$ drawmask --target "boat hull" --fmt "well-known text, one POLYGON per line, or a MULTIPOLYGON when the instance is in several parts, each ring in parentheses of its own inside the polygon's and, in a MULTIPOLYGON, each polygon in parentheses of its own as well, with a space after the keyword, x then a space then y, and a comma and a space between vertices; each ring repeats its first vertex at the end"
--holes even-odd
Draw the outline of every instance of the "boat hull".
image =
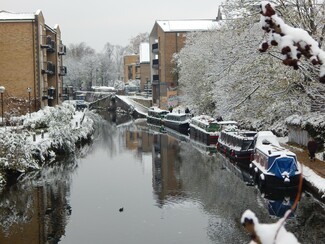
POLYGON ((216 145, 217 141, 218 143, 218 138, 219 136, 214 133, 215 134, 209 134, 211 133, 198 129, 197 129, 194 127, 190 127, 190 138, 194 140, 202 143, 209 146, 212 145, 216 145))
POLYGON ((177 131, 182 134, 187 135, 189 134, 189 124, 188 122, 180 123, 175 122, 166 120, 164 122, 164 126, 165 126, 174 130, 177 131))
POLYGON ((147 123, 159 126, 162 125, 162 120, 158 118, 153 117, 149 117, 148 115, 147 119, 147 123))
POLYGON ((301 177, 301 173, 299 172, 296 174, 287 178, 290 179, 286 181, 282 178, 277 177, 273 174, 271 174, 264 170, 261 170, 258 166, 254 160, 251 165, 251 174, 256 185, 258 185, 260 189, 268 190, 268 191, 273 189, 273 190, 277 189, 278 190, 297 190, 299 186, 300 181, 302 180, 301 177))
POLYGON ((242 164, 242 166, 248 169, 251 161, 252 153, 253 155, 253 150, 237 150, 228 145, 218 142, 217 145, 217 150, 223 154, 231 160, 236 162, 242 164))

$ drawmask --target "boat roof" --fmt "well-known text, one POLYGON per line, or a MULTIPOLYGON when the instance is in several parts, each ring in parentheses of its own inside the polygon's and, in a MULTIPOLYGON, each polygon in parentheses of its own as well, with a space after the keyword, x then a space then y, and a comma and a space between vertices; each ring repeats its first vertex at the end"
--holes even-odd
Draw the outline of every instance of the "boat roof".
POLYGON ((235 128, 228 128, 230 129, 226 129, 221 132, 223 134, 227 134, 231 136, 238 137, 236 138, 244 139, 253 140, 257 132, 255 131, 244 130, 240 130, 235 128))
POLYGON ((223 125, 236 125, 239 124, 235 121, 218 121, 218 124, 223 125))
POLYGON ((185 113, 171 113, 167 114, 167 116, 171 116, 180 117, 187 116, 187 114, 185 113))
POLYGON ((217 123, 217 120, 212 117, 208 115, 200 115, 198 116, 192 117, 192 119, 190 120, 200 121, 200 122, 205 124, 208 125, 211 123, 217 123))
POLYGON ((157 107, 150 107, 149 109, 150 111, 161 112, 168 112, 169 114, 169 111, 161 109, 157 107))
POLYGON ((281 147, 278 141, 276 136, 270 131, 261 131, 256 134, 255 138, 256 138, 255 148, 257 148, 261 151, 267 155, 272 156, 296 156, 296 154, 292 152, 285 148, 281 147))

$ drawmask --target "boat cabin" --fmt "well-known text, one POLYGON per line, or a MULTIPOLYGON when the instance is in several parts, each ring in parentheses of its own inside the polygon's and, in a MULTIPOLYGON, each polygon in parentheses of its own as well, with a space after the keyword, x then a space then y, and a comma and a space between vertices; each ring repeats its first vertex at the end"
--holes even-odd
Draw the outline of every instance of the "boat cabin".
POLYGON ((254 136, 255 136, 257 132, 253 131, 233 130, 225 130, 221 132, 219 139, 219 141, 233 149, 237 151, 244 151, 253 150, 254 146, 254 136))
POLYGON ((295 175, 296 172, 299 171, 298 166, 296 154, 280 146, 276 137, 271 131, 262 131, 258 132, 254 139, 255 143, 254 156, 254 161, 258 164, 268 172, 273 174, 279 178, 283 178, 283 172, 287 172, 288 177, 295 175))
POLYGON ((160 109, 158 108, 150 108, 148 111, 148 116, 154 117, 160 119, 165 118, 165 117, 169 112, 170 111, 160 109))
POLYGON ((168 120, 176 121, 180 122, 187 121, 189 118, 190 117, 186 114, 170 113, 168 114, 166 114, 165 119, 168 120))

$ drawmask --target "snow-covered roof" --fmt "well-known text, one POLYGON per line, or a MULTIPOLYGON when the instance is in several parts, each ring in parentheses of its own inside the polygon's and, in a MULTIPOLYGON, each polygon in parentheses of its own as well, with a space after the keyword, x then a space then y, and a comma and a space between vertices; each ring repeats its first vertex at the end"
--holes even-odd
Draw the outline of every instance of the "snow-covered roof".
POLYGON ((283 155, 283 156, 287 155, 294 156, 296 155, 292 152, 280 146, 280 145, 276 136, 270 131, 261 131, 256 134, 256 141, 255 148, 257 148, 264 153, 270 156, 283 155))
POLYGON ((0 12, 0 20, 30 20, 35 19, 35 13, 13 13, 8 11, 2 10, 0 12))
POLYGON ((164 32, 188 31, 202 31, 209 30, 217 28, 219 24, 215 19, 197 20, 192 20, 188 19, 190 20, 157 20, 156 23, 162 28, 164 32))
POLYGON ((150 62, 150 52, 149 43, 145 42, 146 43, 141 43, 140 46, 140 63, 143 63, 150 62))
POLYGON ((239 124, 235 121, 219 121, 218 124, 223 125, 236 125, 239 124))
POLYGON ((197 121, 199 123, 206 124, 204 125, 209 125, 211 123, 216 123, 217 121, 212 117, 208 115, 198 115, 200 116, 196 116, 191 119, 191 121, 197 121))

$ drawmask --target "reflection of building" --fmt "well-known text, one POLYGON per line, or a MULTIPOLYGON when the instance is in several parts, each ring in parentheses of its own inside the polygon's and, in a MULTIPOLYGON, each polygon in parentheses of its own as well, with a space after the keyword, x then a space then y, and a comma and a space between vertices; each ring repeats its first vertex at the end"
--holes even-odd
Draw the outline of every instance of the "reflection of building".
POLYGON ((151 152, 152 139, 152 135, 151 135, 144 131, 140 131, 134 130, 136 131, 127 130, 125 135, 126 145, 127 148, 133 150, 137 149, 140 153, 151 152))
POLYGON ((153 187, 156 194, 158 198, 157 200, 159 205, 163 205, 165 199, 169 196, 176 196, 180 194, 182 187, 180 181, 176 178, 176 173, 175 163, 179 148, 177 140, 164 134, 155 134, 153 141, 153 149, 152 153, 153 161, 153 187))
POLYGON ((57 182, 56 184, 27 188, 28 190, 20 188, 20 189, 15 188, 8 192, 6 196, 2 195, 1 200, 10 204, 7 209, 2 203, 0 209, 1 214, 5 213, 6 216, 0 216, 1 220, 4 218, 10 219, 7 221, 1 221, 0 234, 0 243, 4 244, 8 243, 26 243, 30 244, 49 243, 58 243, 61 237, 64 235, 67 222, 67 219, 71 213, 71 209, 67 202, 67 185, 57 182))
POLYGON ((178 103, 178 94, 177 90, 178 84, 178 74, 172 61, 174 54, 179 52, 184 47, 186 38, 186 33, 196 31, 206 31, 213 28, 216 23, 216 19, 212 19, 208 20, 178 20, 180 21, 164 20, 156 21, 150 34, 149 41, 151 49, 150 54, 152 88, 153 103, 158 105, 161 108, 166 109, 170 106, 176 106, 178 103))
POLYGON ((38 110, 48 105, 53 106, 58 104, 62 89, 63 76, 66 75, 67 70, 63 63, 62 56, 67 51, 61 40, 61 32, 58 24, 53 28, 46 25, 43 13, 39 10, 35 13, 12 13, 4 11, 0 11, 0 34, 1 38, 0 53, 0 85, 5 87, 5 91, 6 105, 4 110, 9 111, 9 110, 21 108, 19 112, 22 113, 26 112, 28 108, 27 104, 22 104, 22 101, 29 101, 29 90, 26 88, 31 88, 30 92, 31 104, 30 108, 33 110, 38 110))

